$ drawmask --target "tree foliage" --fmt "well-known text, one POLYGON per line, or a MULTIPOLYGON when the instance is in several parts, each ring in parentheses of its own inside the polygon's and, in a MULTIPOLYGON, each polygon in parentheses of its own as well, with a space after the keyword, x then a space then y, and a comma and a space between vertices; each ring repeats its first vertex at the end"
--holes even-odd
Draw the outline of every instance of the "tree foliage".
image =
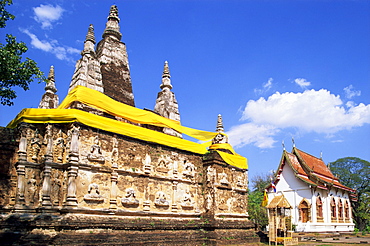
POLYGON ((261 205, 263 198, 263 193, 265 188, 270 182, 270 175, 268 174, 258 174, 251 179, 251 184, 252 190, 249 191, 248 204, 248 211, 250 218, 250 220, 256 223, 257 227, 261 229, 265 227, 268 223, 268 220, 266 208, 261 206, 261 205))
MULTIPOLYGON (((13 105, 13 101, 16 97, 16 93, 13 87, 19 87, 25 90, 29 90, 29 84, 36 79, 40 81, 46 80, 38 67, 35 61, 28 58, 22 59, 22 56, 28 49, 25 43, 21 42, 17 42, 14 36, 7 34, 6 37, 5 44, 0 43, 0 104, 9 106, 13 105)), ((0 28, 4 28, 7 20, 16 18, 6 10, 4 6, 12 4, 12 0, 0 0, 0 28)))
POLYGON ((351 188, 356 189, 358 198, 356 202, 352 201, 353 215, 357 228, 362 231, 370 226, 370 162, 354 157, 347 157, 339 159, 334 162, 330 163, 330 168, 333 174, 337 175, 339 179, 342 184, 351 188))

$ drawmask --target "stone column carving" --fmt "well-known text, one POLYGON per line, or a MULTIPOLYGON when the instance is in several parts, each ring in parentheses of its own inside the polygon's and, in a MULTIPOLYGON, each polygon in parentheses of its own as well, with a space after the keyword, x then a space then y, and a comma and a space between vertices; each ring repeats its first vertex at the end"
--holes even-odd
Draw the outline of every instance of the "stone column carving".
POLYGON ((27 161, 27 128, 23 125, 22 124, 20 128, 21 136, 19 144, 18 157, 18 162, 16 166, 16 171, 18 176, 17 183, 17 193, 16 206, 21 206, 25 205, 25 164, 27 161))
POLYGON ((51 168, 46 162, 44 167, 43 174, 43 178, 42 197, 42 206, 47 207, 51 207, 52 204, 51 201, 50 197, 51 181, 50 177, 51 173, 51 168))
POLYGON ((118 174, 117 172, 113 172, 111 175, 111 183, 112 181, 111 187, 110 204, 110 209, 117 209, 117 184, 118 174))
POLYGON ((46 126, 46 130, 44 142, 45 142, 47 146, 46 147, 45 159, 45 163, 51 163, 53 160, 53 147, 52 130, 52 126, 53 125, 49 124, 46 126))
POLYGON ((78 173, 79 155, 79 148, 78 144, 79 132, 80 129, 74 125, 73 124, 73 128, 71 130, 71 142, 70 146, 69 163, 68 171, 67 192, 67 196, 65 206, 72 207, 76 207, 77 205, 76 188, 76 178, 78 173))
POLYGON ((172 212, 177 212, 178 209, 176 201, 176 196, 177 186, 178 182, 177 181, 173 181, 172 185, 173 189, 172 196, 172 212))

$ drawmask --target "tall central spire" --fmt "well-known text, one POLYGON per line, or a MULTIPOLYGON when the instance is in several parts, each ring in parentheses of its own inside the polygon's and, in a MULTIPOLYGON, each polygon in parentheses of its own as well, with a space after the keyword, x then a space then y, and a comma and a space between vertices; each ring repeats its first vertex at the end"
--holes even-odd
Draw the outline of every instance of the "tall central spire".
MULTIPOLYGON (((176 101, 175 94, 171 91, 172 87, 170 77, 169 65, 167 61, 165 61, 164 67, 162 75, 162 82, 160 87, 162 91, 158 93, 155 106, 154 111, 162 116, 173 120, 180 121, 180 117, 177 100, 176 101)), ((169 128, 164 128, 163 131, 164 133, 181 138, 183 136, 174 130, 169 128)))
POLYGON ((102 80, 105 94, 117 101, 127 104, 131 106, 135 106, 132 88, 128 57, 125 44, 120 41, 122 36, 119 25, 120 18, 118 16, 118 9, 116 5, 111 6, 106 25, 103 35, 103 39, 98 44, 96 50, 97 59, 101 65, 100 67, 102 76, 102 80))
POLYGON ((112 5, 114 6, 111 6, 109 15, 107 19, 108 19, 107 24, 106 22, 106 27, 103 34, 103 38, 104 38, 108 35, 111 35, 115 37, 119 40, 121 40, 122 36, 121 32, 120 34, 120 29, 119 25, 120 19, 118 16, 118 9, 116 5, 112 5))

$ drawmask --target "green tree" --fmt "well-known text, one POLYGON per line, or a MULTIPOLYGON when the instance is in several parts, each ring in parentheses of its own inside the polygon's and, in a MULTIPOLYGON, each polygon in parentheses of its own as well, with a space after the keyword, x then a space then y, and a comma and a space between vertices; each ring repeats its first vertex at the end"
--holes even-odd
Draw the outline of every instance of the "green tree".
MULTIPOLYGON (((25 43, 21 42, 17 42, 14 36, 7 34, 6 37, 6 45, 0 43, 0 104, 9 106, 13 105, 13 101, 17 96, 14 87, 19 87, 25 90, 25 91, 29 89, 29 84, 36 79, 39 81, 45 81, 43 74, 37 66, 36 62, 28 58, 22 59, 22 56, 28 49, 25 43)), ((0 28, 6 28, 6 22, 10 19, 12 20, 16 17, 10 13, 5 9, 6 5, 11 5, 13 0, 0 0, 0 28)))
POLYGON ((267 211, 266 208, 261 206, 261 205, 263 198, 263 193, 265 188, 270 182, 270 175, 268 174, 261 174, 254 176, 251 180, 251 185, 252 189, 249 191, 248 204, 248 211, 250 218, 250 220, 256 223, 257 227, 260 229, 265 228, 268 223, 267 211))
POLYGON ((367 226, 370 226, 370 162, 354 157, 348 157, 339 159, 334 162, 330 163, 330 168, 333 174, 337 175, 341 183, 346 186, 357 190, 357 201, 352 201, 351 203, 353 210, 353 217, 357 228, 362 231, 366 229, 367 226))

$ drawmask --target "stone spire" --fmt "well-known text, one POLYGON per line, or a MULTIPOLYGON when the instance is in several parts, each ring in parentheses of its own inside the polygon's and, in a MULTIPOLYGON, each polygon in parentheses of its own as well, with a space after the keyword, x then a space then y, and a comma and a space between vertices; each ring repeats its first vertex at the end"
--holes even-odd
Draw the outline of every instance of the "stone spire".
POLYGON ((219 114, 217 119, 216 132, 218 133, 212 140, 212 144, 228 143, 228 139, 227 135, 224 134, 224 128, 221 114, 219 114))
POLYGON ((224 128, 221 114, 218 114, 216 129, 216 132, 222 132, 222 133, 224 132, 224 128))
MULTIPOLYGON (((164 68, 162 76, 162 82, 160 87, 163 91, 159 92, 157 97, 156 102, 154 109, 155 112, 162 116, 173 120, 180 121, 180 115, 177 101, 174 94, 171 90, 172 88, 168 63, 169 62, 165 61, 164 68)), ((181 138, 182 136, 181 134, 172 129, 164 128, 163 131, 164 133, 181 138)))
POLYGON ((46 109, 50 109, 57 108, 59 104, 59 100, 58 95, 54 94, 58 91, 57 90, 55 86, 55 75, 54 68, 55 67, 51 66, 49 71, 48 78, 47 83, 46 81, 45 91, 44 95, 43 95, 39 105, 39 108, 46 109))
POLYGON ((110 8, 110 12, 108 18, 107 18, 108 20, 106 24, 106 27, 103 34, 103 38, 104 38, 109 35, 112 36, 116 37, 119 40, 121 40, 122 36, 121 32, 120 34, 120 29, 119 25, 120 19, 118 16, 118 9, 116 5, 112 5, 110 8))
POLYGON ((92 24, 91 23, 88 29, 88 32, 86 36, 86 38, 84 42, 84 51, 83 49, 82 53, 91 52, 95 53, 95 46, 96 42, 94 32, 94 28, 92 24))
POLYGON ((102 81, 104 89, 104 93, 115 100, 132 106, 135 106, 132 88, 128 57, 125 44, 120 41, 122 36, 120 32, 118 12, 117 6, 113 5, 111 8, 103 35, 103 39, 98 43, 96 51, 97 57, 100 63, 100 67, 102 76, 102 81))
POLYGON ((95 42, 94 29, 92 24, 90 24, 84 43, 84 48, 81 54, 81 59, 77 61, 74 74, 71 81, 69 91, 70 91, 78 85, 80 85, 96 90, 100 92, 104 92, 100 67, 100 63, 96 57, 95 48, 95 42))

